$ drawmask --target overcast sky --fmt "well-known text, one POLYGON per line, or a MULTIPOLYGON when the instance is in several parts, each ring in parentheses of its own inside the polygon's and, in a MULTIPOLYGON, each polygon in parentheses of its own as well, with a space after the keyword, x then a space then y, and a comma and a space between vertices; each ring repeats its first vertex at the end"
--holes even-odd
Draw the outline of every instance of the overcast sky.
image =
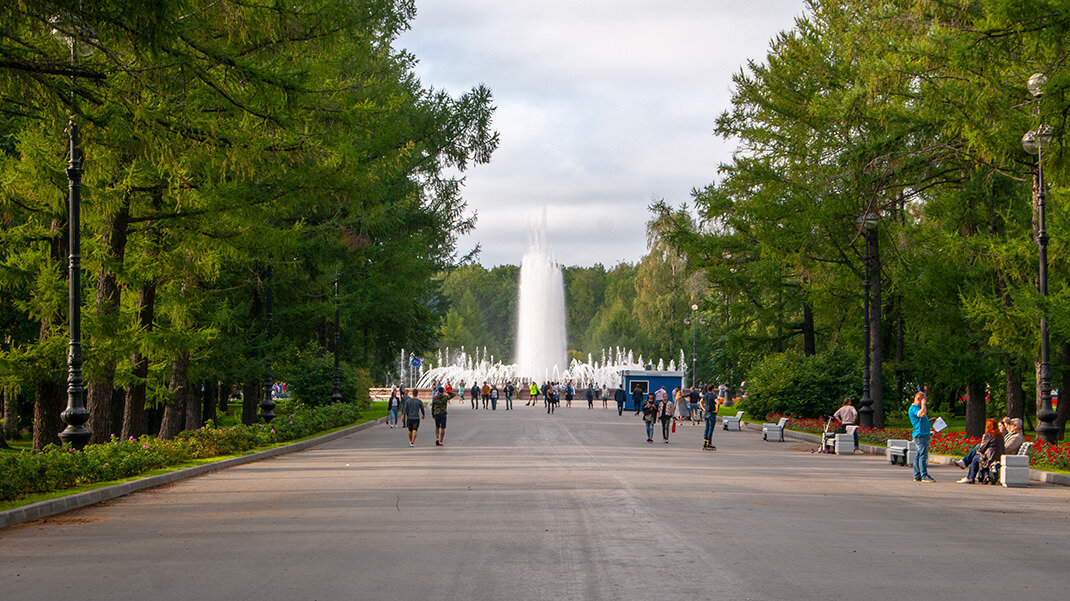
POLYGON ((475 231, 461 240, 462 252, 480 244, 479 262, 486 266, 519 263, 526 246, 528 221, 546 207, 549 245, 564 265, 607 265, 638 260, 646 251, 644 227, 652 200, 662 197, 675 206, 690 201, 690 191, 714 182, 718 165, 729 160, 734 146, 713 136, 714 119, 729 106, 732 76, 749 58, 764 60, 770 39, 779 31, 789 29, 803 9, 803 0, 417 0, 418 16, 397 44, 419 58, 417 72, 424 85, 458 94, 482 83, 492 90, 496 107, 493 124, 502 140, 490 163, 469 169, 463 195, 478 219, 475 231))

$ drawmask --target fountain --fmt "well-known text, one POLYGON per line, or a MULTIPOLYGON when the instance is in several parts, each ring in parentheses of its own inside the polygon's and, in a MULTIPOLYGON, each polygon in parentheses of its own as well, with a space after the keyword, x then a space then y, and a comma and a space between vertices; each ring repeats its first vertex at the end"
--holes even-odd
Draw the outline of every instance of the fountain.
MULTIPOLYGON (((567 362, 567 340, 564 284, 560 265, 556 263, 546 241, 546 219, 544 213, 541 219, 533 222, 529 232, 529 244, 521 263, 518 297, 518 319, 516 363, 504 364, 478 349, 471 355, 463 347, 452 355, 448 348, 437 357, 437 365, 421 372, 417 387, 428 388, 435 382, 467 383, 484 382, 499 385, 509 382, 523 384, 548 381, 572 381, 578 388, 590 384, 612 388, 620 385, 623 371, 644 370, 643 357, 634 358, 633 350, 620 348, 602 349, 601 361, 595 361, 589 353, 586 363, 575 360, 567 362)), ((663 359, 659 364, 659 369, 665 368, 663 359)), ((670 371, 676 366, 670 361, 670 371)))
POLYGON ((555 379, 554 374, 560 375, 566 365, 566 349, 567 345, 564 286, 561 267, 547 250, 545 213, 542 219, 532 224, 529 233, 529 245, 522 259, 519 282, 517 348, 517 375, 524 378, 542 381, 555 379))

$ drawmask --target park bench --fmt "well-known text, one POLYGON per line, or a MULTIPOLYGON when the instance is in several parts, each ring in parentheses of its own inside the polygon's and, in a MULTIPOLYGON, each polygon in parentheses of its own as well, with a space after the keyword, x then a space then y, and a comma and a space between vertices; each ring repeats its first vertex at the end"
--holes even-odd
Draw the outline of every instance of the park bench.
POLYGON ((835 441, 834 446, 836 454, 853 454, 857 448, 854 439, 854 433, 857 428, 854 424, 846 427, 846 433, 839 433, 835 435, 835 441))
POLYGON ((916 446, 914 442, 904 439, 889 439, 887 442, 886 455, 889 461, 893 465, 912 465, 914 456, 916 453, 916 446))
POLYGON ((763 439, 769 441, 774 441, 783 442, 784 440, 783 431, 789 418, 783 417, 775 424, 769 423, 763 424, 762 429, 763 435, 763 439))
POLYGON ((1027 486, 1029 482, 1029 467, 1030 459, 1028 454, 1030 447, 1034 444, 1031 442, 1024 442, 1016 455, 1002 455, 999 467, 999 480, 1001 485, 1005 487, 1016 487, 1027 486))
POLYGON ((734 416, 724 416, 722 419, 722 425, 724 430, 729 431, 733 430, 737 431, 741 431, 741 420, 744 414, 744 411, 740 411, 734 416))

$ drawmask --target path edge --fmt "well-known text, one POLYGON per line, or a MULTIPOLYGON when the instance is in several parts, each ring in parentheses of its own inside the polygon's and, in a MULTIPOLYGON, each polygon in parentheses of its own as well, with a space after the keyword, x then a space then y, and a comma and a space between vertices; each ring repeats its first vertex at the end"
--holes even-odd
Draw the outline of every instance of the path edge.
POLYGON ((383 417, 314 438, 269 449, 243 456, 200 465, 67 496, 48 500, 0 512, 0 529, 86 507, 144 490, 169 484, 211 472, 303 450, 353 434, 385 422, 387 418, 383 417))

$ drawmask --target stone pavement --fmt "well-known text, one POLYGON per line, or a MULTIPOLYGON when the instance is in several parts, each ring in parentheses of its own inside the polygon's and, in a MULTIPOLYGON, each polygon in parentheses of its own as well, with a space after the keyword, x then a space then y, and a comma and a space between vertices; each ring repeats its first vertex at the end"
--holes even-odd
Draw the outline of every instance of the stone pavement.
POLYGON ((303 451, 216 472, 57 517, 0 530, 0 580, 5 599, 252 599, 485 600, 868 599, 1066 599, 1068 588, 1060 570, 1070 563, 1070 490, 1040 483, 1023 489, 953 484, 962 473, 955 467, 934 466, 935 485, 914 483, 907 468, 889 466, 882 457, 815 455, 801 442, 765 443, 757 433, 716 431, 717 452, 701 452, 701 427, 681 427, 668 445, 646 443, 640 418, 578 403, 551 416, 520 404, 514 412, 473 410, 453 404, 445 448, 435 448, 432 421, 423 422, 416 448, 409 448, 404 431, 380 426, 303 451))

